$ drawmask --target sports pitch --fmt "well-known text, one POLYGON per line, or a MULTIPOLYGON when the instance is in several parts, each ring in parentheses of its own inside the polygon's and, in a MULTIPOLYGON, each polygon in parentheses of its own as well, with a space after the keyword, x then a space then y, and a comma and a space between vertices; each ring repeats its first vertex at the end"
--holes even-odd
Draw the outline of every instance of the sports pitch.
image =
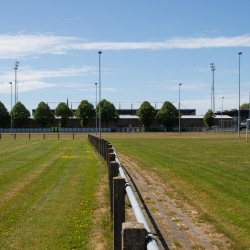
MULTIPOLYGON (((15 140, 11 138, 1 139, 0 144, 0 240, 3 249, 33 249, 34 245, 39 249, 69 249, 73 248, 90 249, 90 244, 96 240, 93 236, 93 231, 98 230, 110 238, 111 228, 107 217, 95 225, 94 218, 99 208, 108 206, 108 197, 106 192, 106 204, 100 204, 101 190, 98 184, 100 175, 107 177, 106 166, 96 155, 93 148, 84 137, 73 140, 72 134, 61 138, 43 138, 41 134, 38 140, 19 137, 15 140)), ((179 202, 189 204, 201 213, 200 222, 204 221, 209 223, 219 232, 223 233, 230 241, 232 249, 249 249, 250 241, 250 157, 249 153, 250 143, 245 142, 244 133, 240 139, 236 133, 226 134, 187 133, 180 136, 176 133, 172 134, 152 133, 130 134, 103 134, 103 138, 109 140, 118 152, 128 156, 142 168, 157 175, 160 181, 165 183, 169 195, 179 202)), ((103 187, 107 187, 107 182, 103 187)))
POLYGON ((108 202, 96 196, 98 192, 105 199, 107 183, 103 179, 107 174, 105 165, 97 156, 87 140, 40 140, 12 139, 12 140, 0 140, 0 249, 90 249, 93 242, 93 234, 97 232, 104 234, 109 235, 110 228, 108 228, 109 220, 108 215, 100 212, 107 207, 108 202))
POLYGON ((157 175, 159 179, 165 186, 167 191, 167 195, 174 198, 180 203, 186 203, 192 206, 201 215, 199 220, 209 223, 218 232, 222 233, 229 239, 232 249, 249 249, 250 241, 250 158, 249 149, 250 151, 250 142, 246 142, 244 137, 238 138, 236 133, 232 134, 218 134, 217 136, 202 134, 196 134, 180 136, 175 135, 162 138, 156 137, 141 138, 137 139, 131 138, 126 138, 126 134, 121 138, 107 137, 106 139, 110 141, 116 149, 116 151, 128 156, 150 175, 150 171, 157 175))

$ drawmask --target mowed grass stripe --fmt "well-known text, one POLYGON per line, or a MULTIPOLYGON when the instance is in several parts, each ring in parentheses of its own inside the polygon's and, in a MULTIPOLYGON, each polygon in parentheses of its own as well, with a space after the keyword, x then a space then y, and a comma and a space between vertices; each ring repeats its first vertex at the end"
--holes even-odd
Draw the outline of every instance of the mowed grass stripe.
MULTIPOLYGON (((5 169, 4 171, 0 171, 0 194, 2 198, 0 201, 0 208, 6 199, 10 199, 12 196, 16 195, 21 192, 23 188, 32 182, 50 166, 65 150, 60 149, 64 146, 58 143, 52 144, 47 145, 42 142, 42 145, 38 144, 35 148, 35 145, 32 145, 32 153, 30 149, 29 151, 20 149, 20 152, 14 152, 16 157, 12 157, 13 152, 9 154, 9 159, 5 162, 1 162, 1 169, 5 169), (11 163, 11 159, 13 159, 13 163, 11 163)), ((67 142, 63 142, 64 144, 67 142)))
POLYGON ((177 198, 187 201, 198 209, 203 214, 202 218, 213 223, 218 230, 226 234, 234 242, 233 249, 248 249, 250 244, 250 184, 250 159, 249 150, 250 144, 246 143, 244 138, 231 138, 149 138, 131 139, 127 138, 123 139, 107 138, 113 144, 117 151, 130 156, 137 160, 141 166, 157 173, 162 180, 166 183, 168 187, 172 187, 178 195, 177 198))
MULTIPOLYGON (((44 249, 67 249, 78 248, 85 249, 86 245, 89 240, 89 231, 92 225, 93 199, 96 185, 98 165, 91 151, 91 148, 87 140, 68 140, 56 141, 51 140, 37 144, 36 152, 42 147, 42 156, 48 148, 47 153, 43 161, 41 156, 37 154, 38 163, 33 165, 33 170, 31 165, 29 170, 34 171, 43 168, 36 177, 23 188, 20 192, 7 202, 0 208, 0 240, 2 249, 22 248, 27 249, 44 249)), ((22 152, 20 158, 24 157, 22 152)), ((23 176, 23 182, 25 182, 24 174, 23 176)), ((10 173, 6 173, 6 178, 9 174, 10 173)))

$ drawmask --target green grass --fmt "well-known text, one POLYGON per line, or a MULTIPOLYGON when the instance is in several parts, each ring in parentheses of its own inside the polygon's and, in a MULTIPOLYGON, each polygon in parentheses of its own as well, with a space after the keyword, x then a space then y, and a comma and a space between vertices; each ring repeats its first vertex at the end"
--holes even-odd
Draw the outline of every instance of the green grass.
POLYGON ((250 143, 245 142, 245 138, 228 137, 212 138, 183 138, 179 137, 177 138, 106 138, 113 144, 117 151, 132 157, 137 161, 140 166, 156 173, 169 189, 168 194, 175 198, 193 205, 202 215, 200 219, 212 223, 218 231, 224 233, 228 238, 232 240, 232 248, 237 249, 249 249, 250 241, 250 143))
POLYGON ((88 249, 88 243, 92 236, 92 228, 94 216, 94 212, 98 205, 93 198, 97 186, 99 169, 104 167, 102 164, 98 163, 93 154, 92 148, 87 140, 22 140, 0 140, 0 241, 0 249, 88 249))

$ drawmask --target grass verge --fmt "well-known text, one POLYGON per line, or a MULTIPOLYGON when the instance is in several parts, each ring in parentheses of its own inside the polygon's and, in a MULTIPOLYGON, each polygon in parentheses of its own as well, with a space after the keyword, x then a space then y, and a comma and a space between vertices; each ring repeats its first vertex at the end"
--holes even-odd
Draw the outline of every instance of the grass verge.
POLYGON ((94 198, 97 191, 99 174, 105 167, 102 163, 98 163, 92 148, 86 139, 82 140, 1 140, 0 147, 0 235, 1 249, 88 249, 89 243, 93 237, 94 225, 94 211, 98 208, 94 198))
POLYGON ((217 231, 225 234, 232 242, 231 249, 249 249, 250 241, 250 184, 250 177, 249 173, 250 169, 250 159, 249 150, 250 144, 246 143, 244 138, 227 137, 213 138, 208 137, 204 138, 187 138, 178 137, 174 138, 107 138, 113 144, 117 151, 133 158, 138 162, 139 166, 157 174, 161 180, 165 182, 168 189, 168 194, 182 202, 187 202, 196 208, 201 213, 201 219, 214 225, 217 231))

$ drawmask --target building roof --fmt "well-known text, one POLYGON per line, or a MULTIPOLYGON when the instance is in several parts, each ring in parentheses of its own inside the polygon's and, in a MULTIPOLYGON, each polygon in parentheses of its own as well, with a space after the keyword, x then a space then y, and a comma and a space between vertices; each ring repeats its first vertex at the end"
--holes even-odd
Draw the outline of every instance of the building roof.
MULTIPOLYGON (((181 119, 202 119, 205 117, 202 115, 183 115, 182 114, 181 119)), ((120 117, 119 115, 120 119, 139 119, 139 117, 135 115, 120 115, 120 117)), ((230 119, 234 118, 227 115, 216 115, 215 118, 219 119, 223 118, 221 119, 230 119)))

